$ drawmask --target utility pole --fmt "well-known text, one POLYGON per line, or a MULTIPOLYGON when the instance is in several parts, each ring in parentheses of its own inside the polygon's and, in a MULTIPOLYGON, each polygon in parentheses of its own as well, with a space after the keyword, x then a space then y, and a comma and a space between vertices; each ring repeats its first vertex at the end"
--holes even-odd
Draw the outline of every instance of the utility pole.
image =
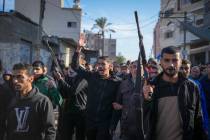
POLYGON ((5 12, 5 0, 3 0, 3 12, 5 12))
MULTIPOLYGON (((168 17, 168 15, 166 18, 165 14, 166 16, 166 13, 160 13, 160 18, 163 18, 174 19, 172 18, 176 19, 181 18, 179 19, 184 19, 184 22, 186 25, 187 21, 187 12, 186 11, 183 13, 175 13, 175 12, 172 14, 177 14, 181 15, 179 14, 183 15, 184 13, 184 16, 172 16, 168 17)), ((187 30, 185 26, 183 26, 183 47, 182 54, 184 59, 187 59, 187 55, 186 44, 187 30)))
MULTIPOLYGON (((183 58, 186 59, 187 58, 186 47, 186 29, 183 25, 184 35, 184 41, 183 54, 183 58)), ((185 10, 184 15, 184 22, 186 25, 187 19, 187 13, 185 10)))
POLYGON ((37 53, 36 55, 37 59, 36 57, 37 61, 39 59, 40 51, 42 37, 42 33, 43 27, 42 27, 44 15, 45 7, 45 0, 40 0, 40 11, 39 20, 39 24, 37 36, 37 53))
POLYGON ((103 43, 102 52, 102 56, 105 56, 104 52, 105 50, 105 39, 104 32, 102 36, 103 36, 103 43))

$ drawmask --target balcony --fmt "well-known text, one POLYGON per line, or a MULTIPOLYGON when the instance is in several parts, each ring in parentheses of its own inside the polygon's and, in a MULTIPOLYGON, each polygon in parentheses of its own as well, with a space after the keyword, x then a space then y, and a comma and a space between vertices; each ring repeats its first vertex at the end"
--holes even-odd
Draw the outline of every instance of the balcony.
POLYGON ((180 11, 181 11, 185 12, 183 11, 193 12, 203 8, 204 7, 204 3, 203 0, 192 0, 187 2, 185 1, 186 2, 181 2, 180 9, 181 7, 180 11))

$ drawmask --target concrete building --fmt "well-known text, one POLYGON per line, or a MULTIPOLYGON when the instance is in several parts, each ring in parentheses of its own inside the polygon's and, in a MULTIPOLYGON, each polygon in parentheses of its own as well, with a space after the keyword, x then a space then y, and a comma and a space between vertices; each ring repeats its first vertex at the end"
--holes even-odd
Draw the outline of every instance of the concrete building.
MULTIPOLYGON (((38 47, 37 45, 37 38, 39 30, 39 28, 38 24, 32 21, 28 18, 21 14, 17 12, 10 12, 6 13, 0 13, 0 33, 1 31, 0 38, 0 60, 1 60, 4 67, 4 69, 11 70, 14 64, 20 62, 30 64, 34 61, 37 60, 42 60, 47 66, 49 70, 51 67, 52 61, 52 57, 51 52, 47 45, 41 41, 41 45, 40 43, 38 47)), ((65 38, 60 38, 54 36, 50 37, 46 37, 49 42, 50 46, 55 53, 58 57, 60 59, 64 60, 65 65, 68 66, 71 61, 73 54, 74 51, 76 47, 76 43, 73 39, 65 38)), ((45 36, 43 39, 46 40, 45 36)))
POLYGON ((155 36, 154 41, 155 39, 154 44, 154 48, 158 48, 160 46, 161 49, 168 46, 174 46, 181 50, 182 57, 190 59, 193 64, 197 64, 204 63, 208 62, 210 59, 209 55, 210 47, 209 43, 210 41, 208 41, 203 38, 202 37, 195 34, 185 26, 183 26, 183 23, 188 23, 194 27, 195 28, 203 27, 206 20, 207 20, 206 13, 209 10, 204 10, 206 5, 205 4, 207 0, 176 0, 172 1, 168 0, 161 0, 161 12, 159 22, 160 26, 158 27, 159 29, 155 28, 155 30, 159 30, 160 34, 159 36, 155 36), (160 42, 160 44, 156 44, 155 45, 156 42, 160 42), (184 18, 185 16, 185 11, 186 13, 186 18, 184 18))
POLYGON ((47 47, 43 46, 39 48, 36 47, 37 42, 36 37, 37 39, 38 30, 39 26, 28 18, 19 13, 15 12, 10 12, 8 13, 0 13, 0 33, 1 31, 0 38, 0 59, 2 62, 4 69, 11 70, 14 64, 19 62, 26 63, 31 63, 38 58, 47 64, 51 64, 50 53, 47 47))
POLYGON ((73 55, 76 49, 77 44, 73 39, 65 38, 60 38, 56 36, 50 36, 52 37, 44 36, 43 35, 43 40, 48 40, 50 46, 55 54, 57 59, 59 60, 63 60, 65 65, 65 66, 69 66, 70 62, 71 63, 73 55))
POLYGON ((161 49, 160 42, 159 37, 160 39, 160 22, 158 19, 158 23, 157 21, 156 25, 154 29, 153 36, 153 48, 152 46, 153 53, 155 58, 158 59, 160 55, 161 49))
POLYGON ((42 26, 45 32, 49 35, 56 36, 60 38, 71 38, 75 40, 76 41, 79 39, 81 27, 81 18, 82 10, 80 9, 79 2, 78 0, 75 1, 75 5, 71 6, 74 8, 66 8, 64 4, 64 0, 15 0, 15 10, 23 14, 24 16, 28 17, 34 22, 38 24, 42 24, 42 26), (43 16, 43 21, 42 19, 43 16))
POLYGON ((104 42, 104 46, 101 48, 104 48, 104 56, 108 56, 113 60, 115 60, 116 56, 116 41, 117 43, 116 39, 105 39, 104 42))
POLYGON ((99 56, 108 56, 113 60, 115 60, 116 56, 116 46, 117 40, 115 39, 107 38, 103 39, 100 34, 90 33, 86 33, 87 44, 86 47, 91 50, 97 50, 99 52, 99 56))
POLYGON ((80 8, 80 1, 78 0, 74 0, 74 5, 71 6, 74 8, 66 8, 64 4, 64 0, 15 0, 15 10, 19 12, 25 16, 30 18, 33 22, 41 26, 43 30, 38 30, 37 43, 38 48, 40 43, 39 41, 43 38, 40 36, 48 36, 47 39, 49 39, 56 48, 54 51, 59 58, 64 60, 66 66, 68 66, 72 59, 72 56, 76 46, 76 42, 78 41, 80 36, 81 22, 81 14, 82 12, 80 8), (24 4, 27 3, 27 6, 24 4))

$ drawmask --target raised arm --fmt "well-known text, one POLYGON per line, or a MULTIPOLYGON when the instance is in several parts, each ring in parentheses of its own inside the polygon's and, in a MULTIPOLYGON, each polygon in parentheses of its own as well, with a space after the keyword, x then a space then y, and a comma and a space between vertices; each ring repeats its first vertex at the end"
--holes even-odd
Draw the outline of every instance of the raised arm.
POLYGON ((73 69, 82 77, 86 79, 90 77, 92 73, 93 72, 86 71, 84 68, 80 67, 79 60, 81 50, 84 48, 85 42, 84 44, 84 39, 82 38, 80 38, 77 48, 73 56, 71 65, 72 69, 73 69))

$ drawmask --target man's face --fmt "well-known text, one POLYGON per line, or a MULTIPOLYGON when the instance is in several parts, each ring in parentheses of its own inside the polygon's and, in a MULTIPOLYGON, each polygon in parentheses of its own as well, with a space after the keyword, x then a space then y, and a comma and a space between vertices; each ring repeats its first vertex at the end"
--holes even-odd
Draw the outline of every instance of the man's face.
POLYGON ((149 78, 151 78, 152 79, 158 75, 158 66, 154 65, 155 64, 150 64, 149 66, 148 64, 147 70, 148 68, 149 78))
POLYGON ((98 61, 98 70, 99 74, 105 76, 103 75, 108 75, 109 73, 109 66, 110 66, 108 62, 106 60, 100 59, 98 61))
POLYGON ((43 68, 38 66, 39 67, 33 67, 33 69, 34 77, 37 78, 44 74, 45 72, 43 68))
POLYGON ((113 64, 110 64, 109 69, 110 67, 110 71, 113 71, 113 64))
POLYGON ((182 64, 180 68, 180 72, 187 78, 189 77, 190 73, 190 64, 182 64))
POLYGON ((135 78, 137 74, 137 63, 134 63, 130 65, 130 72, 133 78, 135 78))
POLYGON ((14 70, 13 73, 12 80, 14 88, 16 91, 20 91, 20 92, 25 90, 32 86, 33 78, 33 77, 28 75, 26 70, 14 70))
POLYGON ((178 74, 179 69, 181 64, 180 55, 179 53, 174 54, 170 54, 164 53, 162 58, 161 59, 161 65, 163 69, 164 74, 168 76, 169 77, 173 77, 178 74))
POLYGON ((10 81, 11 79, 11 75, 7 74, 5 75, 3 75, 3 79, 6 81, 10 81))
POLYGON ((191 75, 192 77, 196 79, 199 78, 200 74, 200 70, 198 66, 194 66, 193 68, 192 66, 191 75))
POLYGON ((63 72, 66 77, 69 73, 69 69, 68 68, 64 68, 63 71, 63 72))
POLYGON ((118 66, 114 66, 113 69, 114 72, 120 72, 120 67, 118 66))
POLYGON ((129 72, 128 67, 126 66, 122 66, 121 68, 121 72, 125 74, 128 74, 129 72))

